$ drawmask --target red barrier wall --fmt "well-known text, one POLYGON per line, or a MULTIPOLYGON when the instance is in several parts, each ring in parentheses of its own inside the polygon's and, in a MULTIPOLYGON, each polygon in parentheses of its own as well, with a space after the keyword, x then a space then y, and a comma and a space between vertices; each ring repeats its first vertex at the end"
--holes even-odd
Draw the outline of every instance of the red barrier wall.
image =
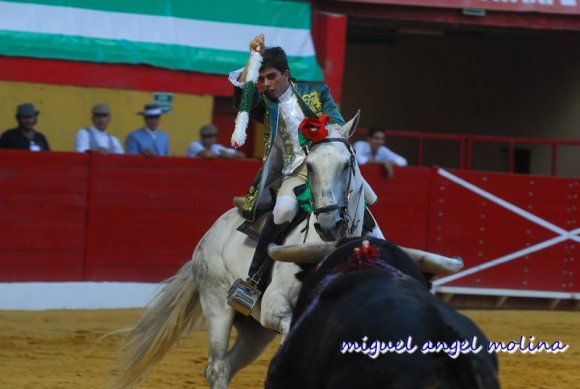
POLYGON ((85 239, 87 231, 87 214, 88 155, 61 153, 33 153, 17 151, 1 151, 0 156, 0 281, 38 280, 78 280, 82 278, 85 255, 85 239))
POLYGON ((159 158, 149 159, 139 156, 107 156, 91 155, 89 159, 90 172, 86 264, 84 278, 94 280, 125 280, 158 281, 171 275, 185 262, 190 259, 195 245, 220 214, 232 207, 232 197, 236 194, 244 194, 260 166, 257 160, 234 161, 176 158, 159 158))
POLYGON ((441 285, 469 287, 572 292, 580 291, 580 282, 577 244, 579 240, 580 204, 580 179, 458 171, 444 171, 434 170, 431 201, 428 250, 453 255, 456 248, 466 261, 466 268, 462 273, 446 279, 441 285))
POLYGON ((64 153, 32 153, 25 151, 1 150, 0 155, 0 281, 60 281, 83 280, 159 281, 171 275, 185 262, 189 260, 197 242, 217 217, 231 207, 233 194, 244 194, 260 165, 257 160, 228 161, 179 158, 147 158, 140 156, 125 156, 64 153))
MULTIPOLYGON (((198 241, 219 215, 231 207, 233 196, 243 194, 260 166, 257 160, 230 161, 177 158, 147 158, 140 156, 107 156, 66 153, 32 153, 24 151, 0 151, 0 281, 70 281, 74 280, 143 281, 158 281, 171 275, 189 259, 198 241)), ((446 255, 462 255, 466 264, 465 271, 449 278, 441 278, 435 282, 441 286, 572 292, 579 292, 579 266, 576 258, 580 216, 580 180, 572 179, 411 167, 397 169, 395 178, 388 180, 379 166, 363 166, 363 173, 381 199, 372 209, 388 238, 404 246, 426 249, 446 255)))

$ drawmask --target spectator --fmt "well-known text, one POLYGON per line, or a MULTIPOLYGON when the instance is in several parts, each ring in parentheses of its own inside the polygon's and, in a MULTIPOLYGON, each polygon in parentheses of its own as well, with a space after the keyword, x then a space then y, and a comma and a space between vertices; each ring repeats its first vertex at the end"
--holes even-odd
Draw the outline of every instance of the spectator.
POLYGON ((150 156, 161 155, 165 156, 169 155, 169 136, 164 132, 159 129, 160 120, 163 112, 160 106, 156 104, 146 104, 143 111, 137 114, 144 116, 145 127, 135 130, 128 135, 125 142, 125 149, 127 154, 142 154, 146 156, 150 156))
POLYGON ((82 152, 92 151, 101 154, 106 154, 110 153, 119 154, 123 154, 123 150, 119 141, 117 138, 107 133, 106 129, 111 119, 111 110, 108 104, 97 104, 92 109, 92 118, 93 126, 87 128, 83 128, 78 131, 75 137, 75 151, 82 152))
POLYGON ((193 141, 188 148, 186 154, 191 157, 216 158, 219 157, 229 159, 242 158, 246 157, 243 153, 232 148, 229 148, 217 143, 218 133, 218 128, 212 124, 207 124, 202 126, 199 132, 200 134, 200 141, 193 141))
POLYGON ((6 130, 0 138, 0 149, 18 149, 34 151, 50 151, 50 147, 46 138, 43 134, 35 130, 34 127, 37 123, 37 118, 40 112, 36 110, 35 106, 31 103, 24 103, 17 106, 16 119, 18 123, 18 127, 13 129, 6 130))
POLYGON ((383 165, 387 173, 390 177, 393 176, 393 165, 402 166, 407 166, 407 160, 403 157, 395 153, 385 146, 385 133, 384 128, 377 126, 371 126, 368 131, 367 140, 357 141, 354 145, 357 161, 361 166, 368 163, 375 164, 379 164, 383 165))

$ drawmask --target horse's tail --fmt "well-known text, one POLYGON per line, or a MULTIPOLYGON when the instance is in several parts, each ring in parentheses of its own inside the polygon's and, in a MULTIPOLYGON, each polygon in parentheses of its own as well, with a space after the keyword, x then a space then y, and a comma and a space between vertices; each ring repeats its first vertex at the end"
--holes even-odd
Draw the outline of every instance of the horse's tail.
POLYGON ((192 329, 201 327, 205 321, 199 297, 199 292, 194 276, 194 260, 185 264, 176 275, 168 279, 161 290, 147 307, 135 327, 130 330, 121 348, 122 354, 115 386, 121 388, 131 387, 140 381, 150 370, 182 336, 186 336, 192 329))

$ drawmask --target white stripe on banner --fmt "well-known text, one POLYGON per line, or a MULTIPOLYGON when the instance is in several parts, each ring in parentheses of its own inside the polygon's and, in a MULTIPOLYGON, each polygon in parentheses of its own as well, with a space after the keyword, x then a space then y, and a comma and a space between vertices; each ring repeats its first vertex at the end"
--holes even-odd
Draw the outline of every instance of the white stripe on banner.
POLYGON ((43 282, 22 282, 20 283, 0 283, 0 310, 44 310, 67 309, 106 309, 141 308, 147 305, 162 285, 157 283, 113 282, 57 282, 53 283, 43 282))
POLYGON ((309 30, 195 20, 164 16, 157 16, 90 10, 66 7, 4 2, 0 1, 0 5, 2 21, 0 30, 8 31, 77 36, 89 38, 106 39, 204 48, 233 51, 247 51, 249 41, 259 33, 264 33, 269 46, 283 46, 288 56, 315 56, 315 51, 309 30))

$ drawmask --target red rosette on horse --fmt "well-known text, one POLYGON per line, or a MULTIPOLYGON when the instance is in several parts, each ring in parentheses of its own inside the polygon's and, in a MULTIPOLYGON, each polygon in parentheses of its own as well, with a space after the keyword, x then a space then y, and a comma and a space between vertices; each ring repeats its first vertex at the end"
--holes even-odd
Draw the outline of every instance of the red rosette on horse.
POLYGON ((328 131, 325 126, 329 120, 329 115, 322 115, 317 118, 307 118, 303 119, 299 126, 301 131, 304 136, 314 142, 318 142, 324 139, 328 135, 328 131))

